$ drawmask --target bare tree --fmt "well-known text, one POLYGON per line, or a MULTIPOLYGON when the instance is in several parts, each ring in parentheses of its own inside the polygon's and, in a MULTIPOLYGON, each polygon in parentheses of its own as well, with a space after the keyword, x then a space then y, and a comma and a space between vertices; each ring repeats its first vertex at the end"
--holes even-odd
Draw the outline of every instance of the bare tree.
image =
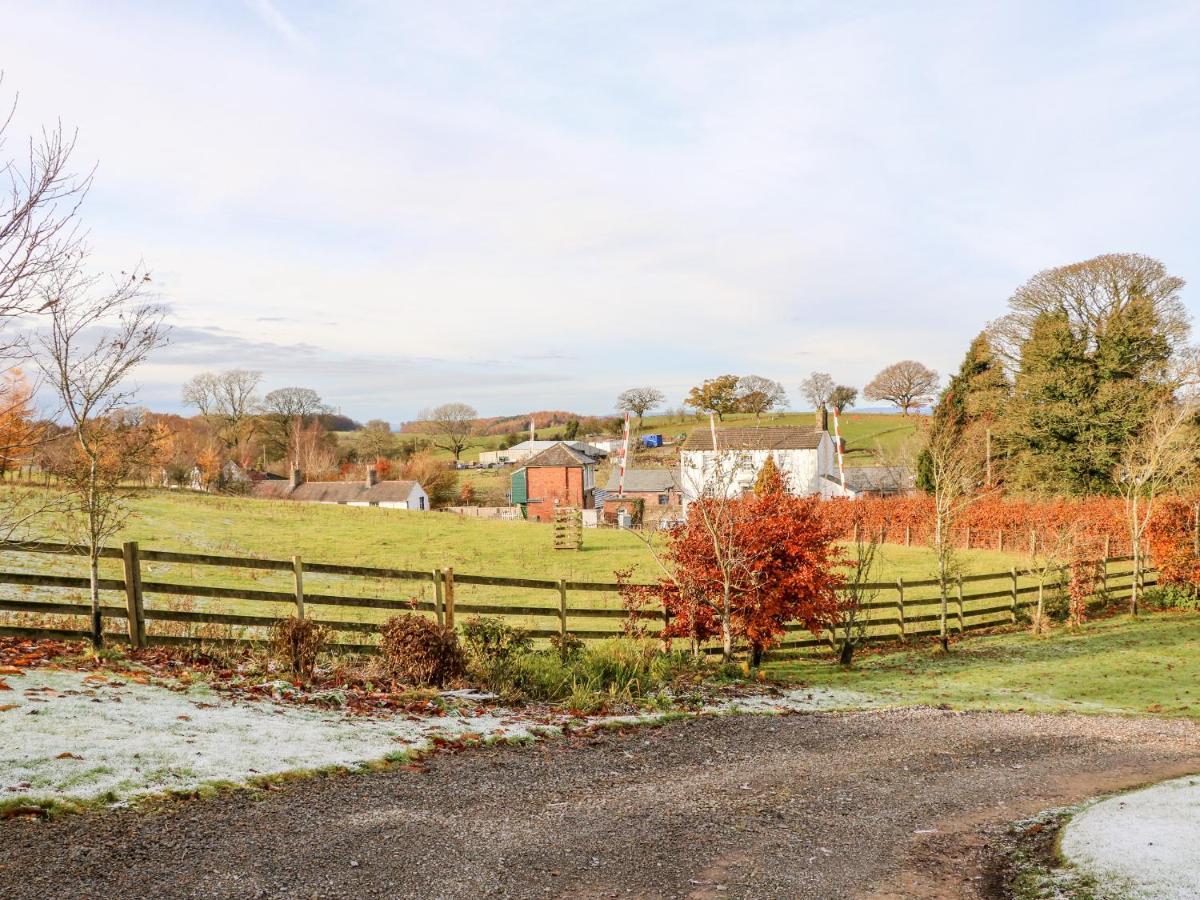
POLYGON ((118 531, 129 514, 123 484, 144 462, 154 441, 154 431, 142 422, 118 415, 131 401, 134 391, 126 386, 127 376, 167 339, 163 308, 143 301, 149 275, 139 269, 106 286, 76 265, 54 273, 41 296, 48 322, 36 339, 38 364, 54 392, 72 432, 75 451, 63 474, 73 520, 80 524, 88 552, 93 643, 100 647, 102 634, 98 584, 100 551, 105 541, 118 531))
POLYGON ((1197 435, 1196 423, 1200 400, 1192 393, 1183 398, 1170 400, 1158 407, 1140 431, 1131 437, 1124 449, 1121 461, 1112 476, 1122 498, 1133 560, 1130 615, 1138 615, 1145 568, 1143 541, 1158 498, 1179 488, 1194 475, 1197 459, 1196 443, 1197 435))
POLYGON ((779 382, 759 375, 749 375, 740 377, 737 388, 739 408, 744 412, 753 413, 757 424, 764 413, 783 407, 787 401, 785 389, 779 382))
POLYGON ((252 422, 261 404, 256 392, 262 379, 262 371, 235 369, 222 372, 208 372, 198 374, 185 383, 182 389, 182 399, 185 405, 193 406, 212 426, 226 448, 233 448, 244 438, 248 423, 252 422))
POLYGON ((1039 272, 1018 289, 1009 300, 1010 313, 991 327, 994 346, 1010 367, 1014 367, 1038 317, 1046 313, 1066 316, 1072 335, 1086 341, 1092 350, 1109 326, 1134 304, 1148 301, 1158 328, 1173 352, 1184 350, 1190 331, 1190 318, 1180 296, 1184 281, 1168 273, 1160 261, 1140 254, 1107 254, 1088 260, 1039 272))
POLYGON ((396 441, 391 431, 390 424, 384 420, 374 419, 367 422, 360 435, 358 442, 358 449, 361 458, 372 459, 391 456, 396 450, 396 441))
POLYGON ((70 172, 70 160, 75 144, 75 134, 65 134, 60 123, 43 130, 40 136, 30 139, 20 158, 7 155, 6 148, 16 103, 15 97, 7 112, 0 111, 0 324, 16 316, 42 311, 45 300, 39 289, 70 260, 80 255, 82 239, 75 215, 90 185, 90 175, 80 177, 70 172))
POLYGON ((638 422, 637 430, 639 435, 642 429, 645 414, 662 405, 665 401, 665 395, 658 389, 651 387, 638 387, 627 389, 618 395, 616 406, 617 410, 630 413, 637 416, 638 422))
POLYGON ((933 498, 933 528, 931 543, 935 558, 940 601, 940 640, 943 651, 949 650, 947 623, 949 593, 959 574, 959 558, 953 539, 953 533, 967 507, 977 499, 983 482, 983 469, 969 432, 951 428, 929 430, 925 445, 933 498))
POLYGON ((434 436, 440 440, 435 440, 435 446, 452 453, 456 462, 460 459, 461 454, 470 444, 475 431, 478 414, 476 410, 466 403, 455 402, 441 405, 421 412, 419 417, 434 436))
POLYGON ((831 395, 836 386, 834 380, 828 373, 814 372, 800 384, 801 392, 817 411, 827 406, 831 395))
POLYGON ((930 401, 938 383, 938 376, 937 372, 914 360, 904 360, 891 365, 881 370, 863 390, 864 397, 870 400, 885 400, 894 404, 902 409, 904 416, 913 407, 930 401))
POLYGON ((849 407, 853 406, 856 401, 858 393, 857 389, 843 385, 837 385, 833 390, 828 398, 830 404, 836 412, 840 415, 849 407))
POLYGON ((1037 599, 1030 630, 1036 637, 1049 632, 1049 624, 1045 609, 1045 595, 1047 586, 1052 585, 1061 590, 1066 580, 1066 570, 1075 545, 1078 529, 1070 526, 1058 528, 1047 534, 1034 533, 1028 548, 1024 571, 1035 580, 1037 587, 1037 599))
POLYGON ((264 398, 262 406, 263 419, 268 427, 268 433, 277 451, 286 456, 292 450, 294 438, 308 421, 328 412, 328 407, 314 389, 299 387, 284 387, 269 392, 264 398))
POLYGON ((855 650, 866 642, 870 619, 870 606, 878 596, 878 590, 871 587, 876 568, 879 547, 886 537, 886 530, 858 526, 854 531, 852 547, 851 570, 847 577, 842 590, 845 601, 842 611, 842 617, 835 630, 839 664, 845 667, 851 667, 855 650))

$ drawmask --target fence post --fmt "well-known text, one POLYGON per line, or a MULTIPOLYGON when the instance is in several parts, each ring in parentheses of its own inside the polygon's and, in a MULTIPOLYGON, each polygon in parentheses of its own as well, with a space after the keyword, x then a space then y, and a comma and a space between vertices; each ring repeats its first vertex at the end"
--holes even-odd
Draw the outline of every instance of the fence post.
POLYGON ((137 542, 125 542, 122 547, 122 552, 127 608, 127 622, 130 644, 133 649, 145 647, 144 605, 140 569, 140 561, 137 542))
POLYGON ((1004 549, 1004 533, 1003 529, 998 529, 997 536, 997 550, 1002 553, 1004 549))
POLYGON ((559 626, 560 636, 563 640, 560 646, 561 651, 565 654, 566 650, 565 638, 567 633, 567 589, 565 580, 559 578, 558 582, 559 604, 559 626))
POLYGON ((904 602, 904 579, 901 577, 897 579, 897 585, 898 597, 896 605, 900 640, 905 640, 906 636, 906 632, 904 602))
POLYGON ((443 582, 441 570, 434 569, 432 573, 435 593, 435 614, 437 625, 444 626, 444 605, 443 582))
POLYGON ((956 589, 958 614, 959 632, 961 636, 965 629, 964 622, 964 607, 963 584, 961 573, 956 579, 956 589))
POLYGON ((294 579, 294 587, 295 601, 298 619, 303 620, 305 616, 305 608, 303 578, 303 565, 301 555, 294 555, 292 558, 292 564, 294 579))
POLYGON ((965 533, 965 549, 971 549, 971 526, 966 526, 965 533))
POLYGON ((446 567, 443 571, 443 601, 445 625, 449 628, 453 628, 455 623, 455 600, 453 567, 446 567))
POLYGON ((906 524, 905 529, 905 546, 911 546, 911 526, 906 524))
POLYGON ((1010 570, 1011 583, 1010 606, 1010 624, 1016 624, 1016 612, 1018 596, 1018 578, 1016 568, 1013 566, 1010 570))

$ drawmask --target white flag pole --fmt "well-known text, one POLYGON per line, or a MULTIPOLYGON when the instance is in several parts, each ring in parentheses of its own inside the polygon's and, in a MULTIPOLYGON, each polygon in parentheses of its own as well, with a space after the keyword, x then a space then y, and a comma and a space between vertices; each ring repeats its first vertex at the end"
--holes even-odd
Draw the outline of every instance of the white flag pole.
POLYGON ((624 416, 623 439, 621 454, 618 492, 619 496, 624 496, 624 482, 629 451, 630 439, 630 413, 627 411, 624 416))
POLYGON ((841 488, 844 495, 846 491, 846 484, 843 459, 842 446, 842 441, 840 435, 839 419, 836 407, 834 407, 833 412, 838 465, 841 488))

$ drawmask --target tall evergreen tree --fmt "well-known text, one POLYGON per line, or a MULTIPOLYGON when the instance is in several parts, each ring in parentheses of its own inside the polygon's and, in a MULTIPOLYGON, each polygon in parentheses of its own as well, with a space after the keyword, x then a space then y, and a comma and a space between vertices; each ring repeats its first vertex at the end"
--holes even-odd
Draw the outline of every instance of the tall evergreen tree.
MULTIPOLYGON (((932 415, 930 441, 936 441, 947 431, 961 435, 969 431, 987 432, 1002 415, 1011 395, 1011 385, 1004 371, 1003 365, 994 351, 987 333, 983 332, 973 340, 959 369, 942 392, 932 415)), ((917 483, 923 490, 933 491, 931 461, 928 450, 922 450, 917 461, 917 483)), ((974 442, 986 453, 986 440, 974 442)))

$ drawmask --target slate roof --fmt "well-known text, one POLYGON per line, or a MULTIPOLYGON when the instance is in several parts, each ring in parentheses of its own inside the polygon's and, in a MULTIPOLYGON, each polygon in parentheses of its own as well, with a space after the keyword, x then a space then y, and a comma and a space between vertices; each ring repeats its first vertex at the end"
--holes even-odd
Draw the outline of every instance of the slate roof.
MULTIPOLYGON (((678 489, 679 485, 673 470, 664 467, 643 469, 626 469, 624 487, 626 492, 647 492, 662 493, 678 489)), ((619 469, 615 468, 610 474, 606 488, 608 492, 615 494, 618 490, 620 478, 619 469)))
POLYGON ((524 464, 524 468, 537 467, 581 467, 595 464, 595 460, 591 457, 562 442, 558 443, 528 459, 524 464))
POLYGON ((411 480, 381 481, 368 488, 365 481, 343 482, 304 482, 293 490, 290 480, 284 481, 266 481, 255 484, 252 489, 252 495, 257 498, 270 499, 284 499, 305 502, 346 503, 363 503, 402 502, 410 500, 419 484, 411 480))
MULTIPOLYGON (((790 426, 765 426, 760 428, 746 427, 718 428, 717 433, 718 449, 723 450, 767 450, 818 449, 823 432, 812 427, 790 426)), ((682 446, 681 450, 708 451, 713 450, 711 430, 706 427, 697 427, 691 431, 682 446)))
MULTIPOLYGON (((902 466, 866 466, 862 467, 845 467, 846 487, 855 493, 875 491, 891 492, 915 490, 915 478, 912 470, 902 466)), ((829 480, 840 485, 840 477, 835 473, 824 476, 829 480)))

